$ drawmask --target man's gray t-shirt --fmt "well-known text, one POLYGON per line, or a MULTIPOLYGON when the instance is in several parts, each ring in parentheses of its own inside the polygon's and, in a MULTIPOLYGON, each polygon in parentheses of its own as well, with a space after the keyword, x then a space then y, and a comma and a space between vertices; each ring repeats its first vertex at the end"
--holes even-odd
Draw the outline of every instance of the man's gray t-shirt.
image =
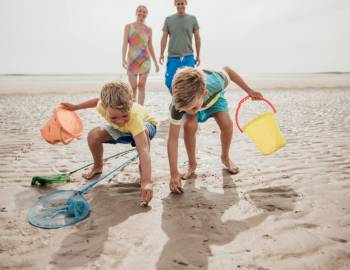
POLYGON ((186 14, 182 16, 176 14, 168 16, 165 21, 163 28, 163 32, 169 33, 170 37, 168 51, 168 57, 180 57, 189 55, 193 55, 192 40, 193 33, 199 30, 199 26, 196 17, 192 15, 186 14))

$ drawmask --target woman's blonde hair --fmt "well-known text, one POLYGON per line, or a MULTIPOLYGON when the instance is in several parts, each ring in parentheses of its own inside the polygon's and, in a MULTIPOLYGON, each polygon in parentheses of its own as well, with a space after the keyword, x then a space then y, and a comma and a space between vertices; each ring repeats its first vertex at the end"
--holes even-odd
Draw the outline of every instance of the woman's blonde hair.
POLYGON ((131 90, 128 84, 121 81, 111 81, 113 82, 106 83, 102 88, 100 95, 100 99, 104 108, 110 108, 117 109, 121 111, 126 112, 130 111, 132 104, 132 97, 131 90))
MULTIPOLYGON (((178 0, 174 0, 174 1, 175 6, 178 0)), ((187 0, 185 0, 185 4, 187 5, 187 0)))
POLYGON ((174 103, 176 109, 183 109, 195 99, 200 97, 205 91, 205 84, 204 75, 200 71, 193 68, 187 67, 178 70, 175 75, 173 80, 172 91, 174 103))
POLYGON ((136 12, 141 8, 145 8, 148 14, 148 8, 144 5, 140 5, 136 8, 136 12))

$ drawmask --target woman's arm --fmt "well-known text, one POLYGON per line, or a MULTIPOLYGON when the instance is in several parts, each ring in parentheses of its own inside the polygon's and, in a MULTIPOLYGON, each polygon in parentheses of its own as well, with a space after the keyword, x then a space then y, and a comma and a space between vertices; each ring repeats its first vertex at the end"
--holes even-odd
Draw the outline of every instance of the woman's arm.
POLYGON ((129 28, 129 24, 127 24, 124 28, 123 44, 122 47, 122 65, 126 70, 127 68, 127 64, 126 55, 128 44, 128 38, 129 28))
POLYGON ((151 55, 151 56, 156 68, 156 72, 160 71, 159 70, 159 67, 154 51, 152 40, 152 30, 150 27, 150 34, 148 42, 148 48, 151 55))

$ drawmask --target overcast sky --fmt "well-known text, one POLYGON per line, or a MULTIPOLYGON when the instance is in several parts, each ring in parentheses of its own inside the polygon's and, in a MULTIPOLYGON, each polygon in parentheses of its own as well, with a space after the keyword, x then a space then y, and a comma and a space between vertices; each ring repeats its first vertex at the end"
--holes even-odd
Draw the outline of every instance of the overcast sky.
MULTIPOLYGON (((350 71, 350 0, 218 0, 214 1, 200 0, 188 0, 187 12, 196 16, 199 22, 202 41, 202 49, 201 53, 202 67, 217 68, 228 64, 241 72, 261 73, 278 72, 350 71)), ((157 57, 159 57, 161 30, 165 17, 176 12, 172 0, 122 0, 0 0, 0 74, 9 73, 115 73, 124 72, 121 66, 121 48, 124 25, 135 20, 135 9, 140 4, 145 4, 149 10, 147 24, 153 28, 153 42, 157 57)))

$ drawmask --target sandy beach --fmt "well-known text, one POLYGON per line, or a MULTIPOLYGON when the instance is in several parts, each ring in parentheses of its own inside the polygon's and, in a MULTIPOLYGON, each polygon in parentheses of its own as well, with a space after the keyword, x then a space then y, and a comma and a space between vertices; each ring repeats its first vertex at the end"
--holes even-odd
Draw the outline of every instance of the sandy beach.
MULTIPOLYGON (((231 156, 240 168, 240 174, 231 175, 224 171, 220 161, 220 141, 218 127, 213 119, 200 126, 197 139, 198 168, 195 177, 183 182, 185 193, 179 196, 168 193, 169 171, 166 148, 170 97, 160 82, 149 82, 146 100, 146 109, 161 121, 157 136, 152 142, 152 162, 155 194, 149 208, 139 208, 138 167, 135 163, 84 194, 91 208, 90 217, 76 225, 54 230, 41 229, 31 226, 27 220, 28 210, 39 197, 54 189, 79 189, 87 183, 79 174, 74 174, 70 183, 45 187, 31 186, 31 178, 36 175, 50 175, 62 171, 68 172, 92 160, 85 140, 89 129, 102 124, 101 119, 93 109, 78 112, 84 124, 84 136, 67 145, 49 145, 40 136, 39 129, 61 101, 80 102, 97 96, 104 81, 77 81, 23 80, 18 82, 13 80, 0 80, 0 269, 125 269, 129 270, 199 269, 282 270, 348 270, 350 266, 350 76, 321 76, 312 78, 267 80, 252 79, 248 81, 276 106, 278 122, 288 145, 271 156, 262 156, 251 141, 235 127, 231 152, 231 156)), ((238 102, 244 95, 243 91, 231 86, 226 93, 232 116, 238 102)), ((185 169, 187 159, 184 144, 181 138, 179 153, 180 168, 185 169)), ((124 145, 105 145, 105 156, 129 148, 124 145)), ((245 114, 242 110, 242 123, 255 113, 248 105, 245 114)), ((116 160, 109 160, 104 168, 106 172, 116 160)))

